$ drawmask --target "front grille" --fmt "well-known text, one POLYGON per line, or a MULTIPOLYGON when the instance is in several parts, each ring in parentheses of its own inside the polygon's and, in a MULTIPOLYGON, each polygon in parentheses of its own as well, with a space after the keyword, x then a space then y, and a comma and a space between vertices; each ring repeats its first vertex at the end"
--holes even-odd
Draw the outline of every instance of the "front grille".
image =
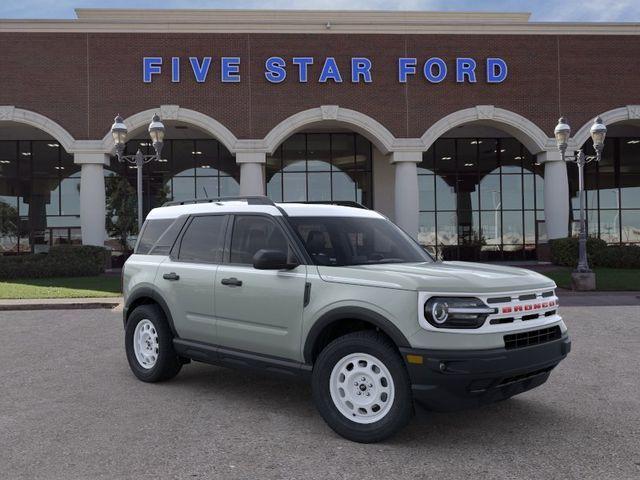
POLYGON ((561 336, 561 332, 559 326, 555 326, 553 327, 520 333, 506 335, 504 336, 505 346, 506 349, 512 349, 521 348, 544 343, 559 339, 561 336))

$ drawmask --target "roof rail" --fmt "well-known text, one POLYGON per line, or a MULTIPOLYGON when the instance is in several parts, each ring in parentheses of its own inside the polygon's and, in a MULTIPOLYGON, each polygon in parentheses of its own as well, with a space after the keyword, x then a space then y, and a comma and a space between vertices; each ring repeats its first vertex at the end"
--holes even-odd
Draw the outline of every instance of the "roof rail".
POLYGON ((369 208, 355 201, 346 201, 336 200, 334 201, 303 201, 281 202, 282 203, 292 203, 307 204, 330 205, 342 206, 363 209, 369 210, 367 209, 369 208))
POLYGON ((197 198, 192 199, 178 200, 165 202, 162 207, 191 204, 206 203, 213 203, 229 201, 247 201, 247 205, 264 205, 275 206, 275 204, 268 196, 225 196, 221 197, 197 198))

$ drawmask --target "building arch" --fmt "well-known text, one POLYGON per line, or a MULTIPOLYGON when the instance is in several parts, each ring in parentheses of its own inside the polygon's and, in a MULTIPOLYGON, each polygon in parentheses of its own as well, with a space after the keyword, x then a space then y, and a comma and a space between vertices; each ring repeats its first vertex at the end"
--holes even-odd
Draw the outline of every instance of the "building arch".
POLYGON ((302 111, 295 114, 283 120, 270 131, 263 139, 264 147, 268 153, 273 153, 282 142, 292 135, 315 124, 324 123, 342 125, 362 135, 372 142, 383 154, 387 154, 393 150, 395 138, 389 130, 373 118, 360 112, 335 105, 323 105, 323 106, 302 111))
POLYGON ((480 105, 451 113, 436 122, 422 135, 421 140, 427 151, 437 139, 455 127, 471 123, 476 123, 494 126, 508 133, 521 142, 533 155, 554 147, 553 139, 549 138, 542 129, 526 118, 516 113, 490 105, 480 105))
MULTIPOLYGON (((599 115, 606 126, 625 121, 637 121, 640 125, 640 105, 628 105, 626 106, 617 108, 604 112, 599 115)), ((590 137, 590 129, 593 123, 593 117, 576 132, 572 138, 572 145, 575 149, 579 149, 590 137)))
MULTIPOLYGON (((197 127, 221 142, 230 152, 235 153, 237 149, 237 137, 226 127, 223 124, 211 117, 202 113, 175 105, 163 105, 158 108, 145 110, 126 118, 124 122, 130 132, 147 126, 151 120, 152 116, 157 113, 161 116, 162 121, 176 121, 189 124, 193 126, 197 127)), ((102 141, 102 145, 105 153, 113 154, 115 148, 111 132, 107 132, 102 141)))
POLYGON ((36 128, 48 134, 60 143, 61 146, 68 152, 72 152, 75 140, 71 134, 63 127, 56 122, 36 112, 15 107, 16 106, 0 106, 0 124, 3 122, 13 122, 28 125, 36 128))

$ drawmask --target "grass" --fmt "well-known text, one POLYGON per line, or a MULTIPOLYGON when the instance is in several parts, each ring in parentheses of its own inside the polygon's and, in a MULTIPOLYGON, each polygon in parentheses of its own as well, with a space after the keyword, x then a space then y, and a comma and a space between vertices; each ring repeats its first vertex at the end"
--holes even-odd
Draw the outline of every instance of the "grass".
POLYGON ((80 298, 113 297, 120 296, 120 276, 95 276, 90 277, 45 278, 35 279, 20 279, 0 282, 0 299, 27 299, 50 298, 80 298))
MULTIPOLYGON (((594 268, 596 275, 596 289, 600 291, 640 291, 640 269, 624 269, 602 268, 594 268)), ((553 279, 559 287, 571 289, 571 273, 574 269, 569 267, 562 268, 560 267, 556 270, 542 272, 543 274, 553 279)))

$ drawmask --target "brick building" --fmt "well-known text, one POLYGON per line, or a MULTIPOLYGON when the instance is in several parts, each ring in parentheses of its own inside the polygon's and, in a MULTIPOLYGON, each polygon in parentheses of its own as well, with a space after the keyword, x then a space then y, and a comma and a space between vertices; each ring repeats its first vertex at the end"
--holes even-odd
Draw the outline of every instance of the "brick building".
POLYGON ((588 166, 586 179, 589 232, 611 243, 640 243, 640 116, 639 79, 640 24, 533 23, 526 14, 396 12, 127 10, 77 10, 77 20, 0 20, 0 252, 42 251, 58 243, 106 244, 118 248, 104 228, 110 184, 126 177, 135 187, 135 167, 117 162, 109 129, 116 114, 122 115, 129 129, 128 152, 151 149, 146 129, 152 115, 157 112, 168 129, 161 161, 145 165, 143 181, 145 212, 168 199, 265 193, 277 201, 318 200, 354 200, 383 212, 429 247, 444 251, 450 259, 535 259, 541 243, 575 233, 578 206, 576 167, 561 161, 552 133, 559 116, 566 116, 573 128, 570 149, 589 148, 589 127, 598 114, 609 128, 602 162, 588 166))

